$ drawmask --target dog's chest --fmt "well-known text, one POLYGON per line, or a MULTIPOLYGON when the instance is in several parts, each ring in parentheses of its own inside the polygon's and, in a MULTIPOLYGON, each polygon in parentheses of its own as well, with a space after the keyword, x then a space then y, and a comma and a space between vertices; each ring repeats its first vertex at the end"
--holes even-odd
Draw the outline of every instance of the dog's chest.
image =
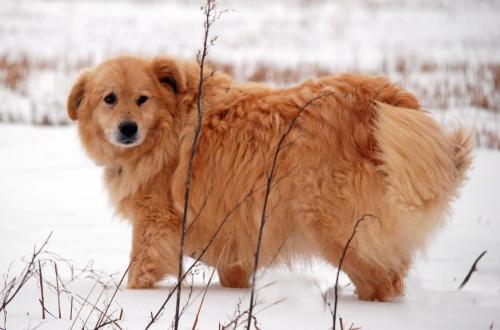
POLYGON ((136 193, 140 186, 141 180, 137 176, 132 173, 127 173, 127 170, 120 166, 110 166, 106 167, 104 175, 106 184, 111 201, 116 205, 119 205, 120 202, 136 193))

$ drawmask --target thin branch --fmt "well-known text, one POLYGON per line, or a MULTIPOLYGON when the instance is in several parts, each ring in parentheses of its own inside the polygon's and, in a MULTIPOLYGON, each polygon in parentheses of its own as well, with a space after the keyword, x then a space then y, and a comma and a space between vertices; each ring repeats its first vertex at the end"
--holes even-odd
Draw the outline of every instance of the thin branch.
POLYGON ((95 281, 94 284, 91 289, 87 295, 87 297, 83 299, 83 303, 82 303, 70 328, 70 330, 72 330, 83 308, 86 303, 88 303, 88 300, 90 296, 96 287, 98 283, 99 282, 95 281))
POLYGON ((297 112, 286 130, 281 136, 276 147, 271 166, 270 171, 267 175, 266 191, 264 197, 264 201, 262 210, 255 254, 254 257, 254 264, 252 278, 251 294, 250 298, 248 318, 246 330, 250 330, 252 321, 253 305, 254 305, 255 293, 256 274, 259 264, 260 252, 263 235, 263 230, 266 222, 267 214, 267 210, 269 198, 277 165, 278 158, 286 138, 295 126, 299 117, 304 111, 308 107, 313 103, 320 99, 333 94, 333 92, 326 92, 315 97, 306 102, 297 112))
POLYGON ((97 329, 101 327, 101 322, 104 321, 104 317, 107 316, 107 311, 108 313, 109 308, 113 301, 116 295, 126 276, 126 275, 129 271, 133 262, 134 261, 131 261, 128 266, 126 270, 120 280, 118 284, 117 284, 112 296, 100 318, 98 320, 96 324, 95 329, 97 329))
POLYGON ((0 312, 2 312, 13 299, 14 299, 21 289, 32 276, 34 270, 36 273, 35 266, 35 261, 48 243, 48 242, 52 235, 52 232, 51 232, 37 251, 35 246, 35 248, 30 261, 20 276, 21 280, 16 284, 15 277, 11 284, 8 290, 3 291, 2 304, 0 307, 0 312), (14 290, 14 285, 16 287, 14 290))
MULTIPOLYGON (((103 286, 101 291, 95 303, 90 305, 92 306, 90 313, 89 311, 89 313, 82 326, 83 329, 85 329, 87 323, 94 311, 95 310, 97 309, 97 305, 100 300, 106 289, 106 288, 107 287, 103 286)), ((100 319, 100 315, 98 319, 99 321, 100 319)))
POLYGON ((57 296, 58 312, 58 316, 60 320, 61 318, 61 312, 60 295, 59 280, 59 276, 58 271, 57 264, 58 263, 54 262, 54 268, 56 279, 56 286, 57 296))
POLYGON ((206 295, 207 292, 220 261, 222 254, 223 256, 224 250, 219 256, 218 260, 210 276, 207 284, 204 289, 200 304, 193 323, 192 330, 196 330, 196 326, 199 320, 199 316, 201 312, 202 306, 203 306, 206 295))
POLYGON ((42 309, 42 319, 45 319, 45 310, 46 310, 44 302, 45 302, 44 299, 43 282, 43 278, 41 265, 40 260, 38 260, 39 270, 40 289, 41 295, 40 301, 42 309))
POLYGON ((347 253, 348 248, 356 233, 357 228, 360 223, 366 219, 366 217, 375 217, 370 214, 364 214, 357 220, 355 224, 352 232, 342 252, 337 271, 334 289, 334 297, 333 320, 333 330, 337 329, 336 328, 337 304, 338 306, 338 285, 340 273, 342 268, 343 262, 347 253))
POLYGON ((217 237, 223 226, 234 212, 251 196, 258 190, 252 190, 243 197, 233 208, 228 211, 222 220, 209 241, 206 246, 205 246, 192 264, 181 277, 179 282, 179 278, 176 284, 170 291, 166 298, 156 313, 151 319, 147 325, 145 329, 148 330, 157 319, 174 293, 188 274, 203 257, 213 243, 217 237))
POLYGON ((209 33, 210 27, 214 20, 212 13, 215 8, 215 0, 207 0, 204 10, 205 19, 204 24, 204 33, 202 53, 199 59, 199 65, 200 69, 198 86, 197 105, 197 120, 193 139, 192 143, 190 156, 189 160, 185 185, 184 202, 181 235, 179 252, 178 279, 176 303, 174 322, 174 329, 177 330, 179 326, 181 290, 182 286, 180 285, 181 279, 183 276, 183 264, 184 246, 186 230, 191 183, 192 173, 192 169, 198 143, 202 128, 203 111, 203 94, 204 72, 204 67, 209 45, 213 44, 214 40, 209 40, 209 33))
POLYGON ((44 305, 45 304, 41 302, 43 301, 39 298, 39 302, 41 306, 43 311, 46 312, 54 318, 56 319, 56 316, 49 311, 44 305))
MULTIPOLYGON (((81 300, 81 308, 82 308, 87 305, 89 305, 100 314, 101 317, 104 313, 98 306, 88 301, 88 297, 86 298, 85 298, 81 296, 77 293, 75 293, 75 296, 79 299, 81 300)), ((104 315, 104 316, 106 319, 106 321, 110 321, 112 320, 109 315, 104 315)), ((122 329, 117 322, 115 325, 118 329, 122 329)), ((98 282, 94 283, 96 284, 96 285, 100 283, 98 282)), ((82 322, 85 320, 81 319, 82 322)), ((77 317, 78 319, 78 314, 77 317)))
POLYGON ((121 319, 113 319, 101 324, 101 325, 98 326, 100 327, 96 327, 95 330, 103 328, 108 325, 113 324, 118 326, 116 322, 121 319))
POLYGON ((74 298, 75 297, 71 296, 70 301, 70 312, 69 317, 70 321, 72 320, 73 312, 73 302, 74 298))
POLYGON ((479 261, 487 252, 487 250, 485 250, 478 256, 472 265, 469 271, 464 279, 458 288, 458 290, 462 289, 468 282, 470 279, 473 273, 473 272, 477 271, 477 269, 476 267, 479 261))
MULTIPOLYGON (((171 298, 173 294, 177 289, 180 284, 190 272, 198 263, 203 257, 218 236, 223 227, 233 213, 242 206, 245 201, 256 193, 265 188, 266 183, 251 190, 241 199, 226 213, 216 229, 214 233, 210 239, 207 244, 201 251, 189 268, 186 271, 181 279, 181 282, 177 282, 175 286, 170 290, 167 296, 158 310, 153 316, 151 311, 151 318, 150 322, 146 325, 145 330, 149 329, 156 321, 165 308, 166 305, 171 298)), ((280 181, 287 177, 283 175, 274 179, 275 183, 280 181)))

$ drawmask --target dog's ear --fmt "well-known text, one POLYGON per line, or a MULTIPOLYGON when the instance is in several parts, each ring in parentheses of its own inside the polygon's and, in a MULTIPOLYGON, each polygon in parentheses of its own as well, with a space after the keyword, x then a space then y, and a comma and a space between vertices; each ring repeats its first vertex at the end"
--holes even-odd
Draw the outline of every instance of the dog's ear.
POLYGON ((68 97, 67 102, 67 107, 68 115, 71 120, 78 120, 78 109, 82 102, 85 96, 85 86, 87 82, 88 76, 88 72, 84 72, 79 78, 72 88, 68 97))
POLYGON ((175 59, 166 57, 157 57, 151 62, 152 69, 157 78, 161 85, 171 89, 176 95, 185 91, 187 87, 186 77, 185 73, 181 68, 179 64, 175 59))

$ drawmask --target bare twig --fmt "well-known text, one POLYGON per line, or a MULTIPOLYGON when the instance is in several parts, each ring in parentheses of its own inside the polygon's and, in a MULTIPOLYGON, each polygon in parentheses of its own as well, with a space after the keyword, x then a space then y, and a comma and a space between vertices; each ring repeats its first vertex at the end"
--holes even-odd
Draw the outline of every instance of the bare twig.
POLYGON ((57 264, 58 263, 54 262, 54 267, 56 279, 56 286, 57 296, 58 312, 58 316, 60 320, 61 318, 61 311, 60 296, 59 279, 57 264))
POLYGON ((204 289, 204 290, 200 304, 193 323, 192 330, 196 330, 196 326, 198 322, 201 311, 205 298, 206 294, 211 283, 214 275, 219 264, 221 257, 222 256, 224 251, 219 255, 219 257, 217 263, 212 271, 207 284, 204 289))
POLYGON ((45 319, 45 309, 44 300, 43 281, 42 269, 41 267, 40 260, 38 260, 39 268, 39 272, 40 288, 41 296, 40 301, 42 308, 42 319, 45 319))
POLYGON ((41 302, 43 301, 39 298, 39 302, 41 306, 43 311, 46 312, 53 317, 56 318, 56 316, 49 311, 44 305, 45 304, 41 302))
POLYGON ((36 271, 35 266, 35 261, 48 243, 49 240, 53 233, 51 232, 37 251, 36 246, 30 260, 27 265, 18 278, 21 278, 17 283, 16 277, 11 281, 9 282, 8 286, 2 292, 0 312, 4 311, 8 304, 14 299, 21 289, 26 283, 33 275, 36 271))
MULTIPOLYGON (((91 304, 92 307, 89 313, 82 326, 83 329, 87 328, 86 327, 86 325, 94 311, 95 310, 97 309, 97 305, 99 302, 107 287, 103 286, 99 295, 97 298, 96 302, 93 304, 91 304)), ((99 322, 100 318, 100 316, 98 319, 99 322)))
POLYGON ((214 277, 215 271, 218 269, 215 266, 211 273, 209 279, 208 277, 208 282, 203 291, 203 296, 201 296, 201 300, 200 305, 198 308, 198 311, 196 312, 196 316, 194 320, 192 329, 195 330, 196 330, 196 326, 198 325, 198 321, 200 317, 201 309, 203 306, 204 301, 205 303, 205 297, 207 294, 208 288, 212 282, 212 278, 214 277))
MULTIPOLYGON (((219 328, 222 330, 228 329, 233 324, 233 330, 236 330, 240 324, 244 324, 245 320, 241 320, 241 318, 249 313, 248 309, 241 311, 241 304, 242 300, 241 298, 237 304, 237 308, 232 319, 227 324, 223 325, 219 324, 219 328)), ((254 328, 258 330, 260 329, 257 323, 257 319, 255 315, 260 313, 286 300, 283 298, 277 300, 266 306, 265 306, 260 310, 255 312, 252 317, 254 328)), ((260 301, 255 301, 255 305, 254 307, 264 302, 260 301)), ((265 287, 261 288, 262 289, 265 287)))
MULTIPOLYGON (((104 315, 104 311, 99 308, 96 304, 91 303, 88 299, 81 296, 77 293, 75 293, 75 296, 79 299, 81 300, 81 308, 82 308, 87 305, 89 305, 100 314, 101 317, 103 314, 107 322, 112 320, 110 316, 108 315, 104 315)), ((117 322, 113 324, 119 329, 122 329, 117 322)), ((94 283, 97 284, 101 284, 98 282, 94 283)), ((83 318, 82 320, 81 318, 82 322, 84 322, 83 318)), ((77 317, 78 319, 78 314, 77 317)))
POLYGON ((184 203, 182 224, 179 254, 178 277, 176 304, 174 322, 174 329, 178 330, 179 324, 179 319, 181 292, 182 287, 180 283, 183 276, 183 266, 184 244, 185 240, 190 192, 192 173, 192 168, 198 142, 201 132, 203 115, 204 111, 203 106, 203 95, 204 69, 205 61, 208 51, 208 47, 214 42, 209 40, 209 33, 211 24, 214 22, 213 13, 216 4, 214 0, 207 0, 205 5, 203 8, 205 20, 204 23, 204 31, 203 46, 199 60, 199 65, 200 69, 198 85, 197 106, 197 120, 193 139, 192 143, 185 184, 184 203))
POLYGON ((87 303, 90 296, 96 287, 98 283, 99 282, 95 281, 94 284, 89 292, 86 297, 86 298, 83 299, 83 303, 81 304, 80 309, 79 309, 75 318, 70 328, 70 330, 72 330, 85 304, 87 303))
POLYGON ((112 319, 114 320, 110 320, 101 324, 101 325, 98 326, 100 327, 96 327, 95 330, 103 328, 108 325, 110 324, 114 324, 117 325, 117 323, 116 322, 120 319, 112 319))
POLYGON ((334 289, 334 306, 332 314, 333 320, 333 330, 337 329, 336 328, 337 304, 338 306, 338 283, 340 274, 342 267, 343 262, 350 244, 354 237, 355 236, 358 225, 368 217, 375 217, 370 214, 364 214, 357 220, 355 224, 352 232, 342 252, 342 253, 337 270, 334 289))
POLYGON ((74 300, 73 296, 71 296, 70 301, 70 310, 69 319, 72 320, 73 310, 73 298, 74 300))
MULTIPOLYGON (((189 286, 188 285, 189 290, 185 301, 179 313, 179 318, 181 318, 184 313, 194 302, 197 298, 198 296, 202 294, 202 292, 199 292, 197 296, 193 299, 192 299, 194 291, 194 274, 190 273, 191 276, 189 286)), ((185 279, 184 282, 185 284, 185 279)))
POLYGON ((248 318, 246 328, 246 330, 250 330, 252 321, 252 317, 255 294, 256 275, 259 264, 260 252, 263 235, 263 230, 266 222, 268 202, 272 187, 278 159, 281 150, 282 150, 286 138, 295 126, 298 119, 307 107, 320 99, 333 94, 333 92, 326 92, 321 94, 320 94, 306 102, 297 112, 291 121, 288 127, 281 136, 276 147, 273 157, 270 170, 267 175, 266 186, 266 193, 265 191, 263 206, 261 214, 260 224, 254 258, 254 264, 252 278, 251 293, 250 297, 248 318))
POLYGON ((244 196, 234 207, 227 212, 217 228, 211 238, 192 264, 181 277, 180 281, 178 280, 176 284, 169 292, 169 293, 156 313, 152 316, 150 321, 147 325, 145 329, 149 329, 152 325, 156 321, 170 299, 185 278, 195 266, 203 257, 215 240, 224 225, 233 213, 251 196, 255 193, 258 189, 251 191, 244 196))
POLYGON ((132 265, 133 261, 131 261, 116 287, 114 292, 104 311, 101 316, 98 320, 96 324, 95 329, 98 329, 102 327, 101 322, 104 321, 104 317, 107 316, 107 311, 108 313, 109 308, 113 301, 118 291, 126 276, 126 275, 130 269, 131 265, 132 265))
POLYGON ((472 265, 469 271, 464 279, 460 285, 459 284, 458 290, 462 289, 468 282, 470 279, 473 273, 473 272, 477 271, 477 269, 476 267, 479 261, 487 252, 487 250, 485 250, 478 256, 472 265))

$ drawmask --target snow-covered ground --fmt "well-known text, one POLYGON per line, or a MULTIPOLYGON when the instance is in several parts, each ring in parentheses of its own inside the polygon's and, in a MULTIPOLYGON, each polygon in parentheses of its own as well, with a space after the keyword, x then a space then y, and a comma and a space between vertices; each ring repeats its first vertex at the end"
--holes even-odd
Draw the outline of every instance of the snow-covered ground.
MULTIPOLYGON (((100 284, 92 294, 90 300, 101 308, 112 294, 116 283, 127 266, 130 243, 130 229, 128 224, 114 217, 101 181, 101 170, 88 160, 81 150, 74 126, 57 128, 36 127, 1 124, 0 129, 0 233, 0 273, 5 274, 10 263, 15 262, 11 271, 13 275, 24 265, 20 260, 24 256, 29 257, 35 244, 39 244, 53 231, 47 250, 71 261, 75 269, 83 268, 89 261, 93 261, 93 278, 78 277, 68 287, 75 297, 86 297, 94 284, 98 269, 115 276, 100 300, 101 288, 100 284)), ((357 300, 347 278, 343 277, 339 313, 346 322, 368 329, 496 329, 500 320, 500 229, 498 196, 500 155, 497 151, 477 150, 473 171, 460 199, 454 204, 454 212, 449 222, 432 243, 426 256, 419 256, 415 267, 409 276, 407 296, 390 303, 364 302, 357 300), (475 258, 484 250, 488 250, 470 281, 463 290, 456 290, 475 258)), ((294 272, 278 269, 270 270, 259 281, 259 287, 268 286, 259 290, 258 320, 262 329, 328 329, 331 325, 331 316, 322 299, 322 293, 330 292, 334 281, 335 269, 318 261, 310 267, 300 267, 294 272)), ((150 312, 156 312, 173 282, 166 281, 159 289, 138 291, 120 290, 111 308, 117 317, 119 308, 123 308, 123 320, 118 323, 125 329, 143 329, 150 318, 150 312)), ((221 288, 215 279, 208 291, 197 329, 213 329, 230 320, 240 299, 248 299, 248 291, 221 288)), ((40 294, 37 279, 33 278, 8 308, 7 329, 22 329, 41 323, 40 294)), ((210 269, 201 268, 195 282, 192 304, 181 320, 182 329, 190 329, 200 301, 200 295, 210 274, 210 269)), ((40 329, 68 329, 72 323, 69 319, 70 300, 64 294, 61 302, 63 319, 58 320, 49 315, 40 329)), ((54 314, 57 310, 56 293, 45 285, 45 297, 47 309, 54 314)), ((167 306, 167 311, 153 328, 169 328, 174 305, 172 300, 167 306)), ((88 305, 82 312, 74 328, 80 328, 92 309, 88 305)), ((70 281, 70 275, 63 262, 59 260, 58 265, 64 281, 70 281)), ((43 275, 54 283, 52 265, 45 265, 43 275)), ((92 327, 96 321, 94 311, 87 326, 92 327)), ((73 317, 80 306, 75 298, 73 317)), ((108 281, 109 277, 103 274, 101 281, 108 281)))

